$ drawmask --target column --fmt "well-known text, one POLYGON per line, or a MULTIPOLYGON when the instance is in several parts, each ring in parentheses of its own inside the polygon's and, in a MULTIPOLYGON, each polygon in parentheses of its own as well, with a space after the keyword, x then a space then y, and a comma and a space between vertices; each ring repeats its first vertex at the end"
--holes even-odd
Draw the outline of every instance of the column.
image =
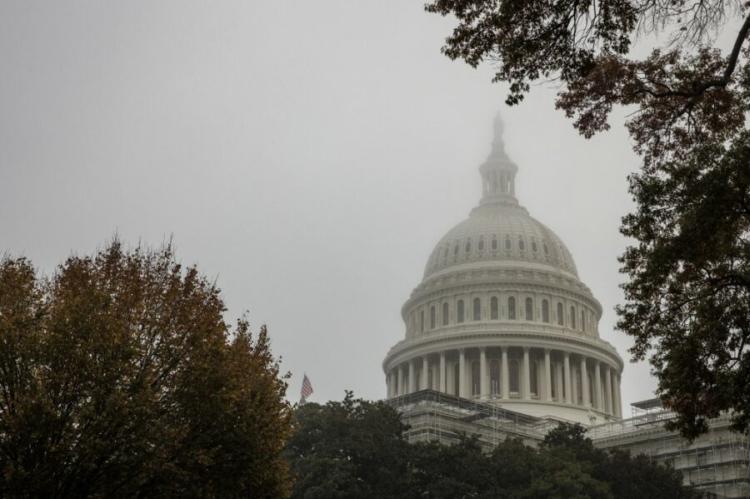
POLYGON ((440 354, 439 380, 439 391, 443 393, 447 393, 446 372, 446 358, 445 353, 443 350, 440 354))
POLYGON ((421 385, 420 390, 427 390, 429 387, 429 363, 428 356, 425 355, 422 359, 422 366, 421 385))
POLYGON ((605 411, 605 404, 603 403, 601 379, 600 370, 600 362, 595 360, 594 365, 595 372, 594 373, 594 385, 595 399, 594 407, 602 411, 605 411))
POLYGON ((614 374, 615 406, 616 410, 615 415, 620 418, 622 418, 621 395, 621 388, 620 383, 621 381, 619 373, 614 374))
POLYGON ((459 378, 458 382, 459 388, 459 396, 466 399, 466 367, 465 350, 462 348, 459 352, 459 378))
POLYGON ((548 401, 552 401, 551 363, 550 353, 549 349, 545 349, 544 352, 544 400, 548 401))
POLYGON ((508 354, 507 347, 502 347, 501 350, 501 398, 505 399, 509 399, 509 371, 508 354))
POLYGON ((398 395, 403 395, 406 393, 404 385, 404 367, 405 366, 401 365, 398 368, 398 395))
POLYGON ((574 400, 572 396, 571 387, 572 383, 571 374, 570 360, 570 356, 568 352, 564 352, 564 380, 565 398, 565 402, 569 404, 573 404, 574 400))
POLYGON ((416 391, 416 383, 415 368, 414 361, 410 360, 408 363, 409 375, 409 380, 408 393, 412 393, 416 391))
POLYGON ((614 414, 614 407, 612 395, 612 384, 611 369, 609 366, 605 366, 605 391, 606 389, 605 397, 606 401, 605 406, 605 411, 609 414, 614 414))
POLYGON ((580 368, 582 383, 582 399, 584 407, 590 407, 591 403, 590 398, 587 366, 585 357, 582 357, 580 363, 580 368))
POLYGON ((523 347, 523 364, 522 369, 523 373, 522 384, 522 398, 526 400, 530 399, 530 370, 529 351, 529 347, 523 347))
POLYGON ((565 400, 563 396, 564 387, 563 367, 562 363, 558 361, 554 364, 555 374, 555 382, 556 386, 555 387, 557 399, 558 402, 562 402, 565 400))
POLYGON ((485 399, 489 397, 489 388, 487 367, 486 348, 480 348, 480 398, 485 399))

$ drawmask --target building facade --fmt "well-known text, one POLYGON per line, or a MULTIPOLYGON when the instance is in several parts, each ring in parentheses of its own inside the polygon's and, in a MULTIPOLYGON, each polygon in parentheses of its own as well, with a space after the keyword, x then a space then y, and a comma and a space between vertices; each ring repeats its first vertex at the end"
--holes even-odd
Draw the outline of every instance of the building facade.
POLYGON ((446 232, 429 256, 422 279, 402 308, 406 336, 389 350, 383 362, 388 402, 398 409, 409 426, 406 437, 411 441, 436 440, 450 444, 462 433, 476 435, 487 450, 508 437, 520 438, 534 446, 560 421, 585 424, 595 445, 601 448, 625 448, 636 454, 642 453, 682 471, 686 481, 713 497, 750 497, 750 442, 746 436, 730 433, 726 417, 711 422, 711 433, 691 444, 663 428, 664 421, 674 416, 651 401, 635 404, 636 416, 623 420, 620 391, 623 362, 614 347, 599 337, 600 304, 579 277, 571 254, 557 234, 531 216, 516 198, 515 180, 519 170, 506 153, 502 141, 502 122, 495 120, 495 135, 489 157, 480 167, 482 197, 467 219, 446 232))

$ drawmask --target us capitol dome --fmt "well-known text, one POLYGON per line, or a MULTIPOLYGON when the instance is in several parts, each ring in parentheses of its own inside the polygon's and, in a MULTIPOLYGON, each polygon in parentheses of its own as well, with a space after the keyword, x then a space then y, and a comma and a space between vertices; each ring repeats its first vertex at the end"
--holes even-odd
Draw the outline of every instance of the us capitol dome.
POLYGON ((620 382, 623 362, 613 346, 600 338, 598 327, 603 308, 580 278, 572 255, 561 239, 553 231, 530 215, 517 199, 515 185, 518 168, 506 153, 502 139, 502 123, 498 116, 495 121, 495 136, 489 156, 479 168, 482 184, 482 198, 466 219, 448 231, 438 242, 428 258, 422 279, 401 309, 405 325, 405 338, 390 349, 383 363, 389 400, 427 390, 504 409, 536 418, 549 418, 590 424, 621 419, 620 382))

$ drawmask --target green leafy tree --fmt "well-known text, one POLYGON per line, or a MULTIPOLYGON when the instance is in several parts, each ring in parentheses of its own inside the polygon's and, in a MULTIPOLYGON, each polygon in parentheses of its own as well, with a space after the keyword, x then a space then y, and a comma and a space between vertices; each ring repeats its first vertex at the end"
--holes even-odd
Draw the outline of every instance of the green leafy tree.
POLYGON ((403 438, 404 427, 397 412, 384 402, 371 402, 354 398, 352 392, 348 392, 342 402, 329 402, 324 405, 309 403, 303 405, 295 411, 295 431, 289 441, 286 454, 291 464, 295 480, 292 497, 309 499, 340 498, 378 498, 397 497, 407 489, 407 444, 403 438))
POLYGON ((651 462, 643 456, 632 458, 625 452, 611 453, 595 449, 581 426, 564 425, 550 432, 538 449, 524 445, 520 440, 510 439, 500 443, 490 454, 483 449, 476 437, 461 436, 454 445, 445 445, 432 441, 407 444, 403 435, 405 428, 396 411, 382 402, 374 403, 356 399, 349 392, 343 402, 330 402, 326 405, 306 404, 295 410, 295 432, 289 441, 287 453, 295 479, 293 497, 302 499, 331 498, 363 498, 444 499, 465 498, 496 499, 500 498, 621 499, 637 497, 697 498, 693 491, 682 486, 679 473, 651 462))
POLYGON ((649 359, 659 380, 658 393, 665 405, 680 414, 670 425, 691 439, 707 430, 706 420, 724 411, 732 412, 736 430, 750 429, 750 231, 750 141, 744 116, 750 107, 750 3, 733 0, 464 0, 430 0, 427 11, 455 16, 457 24, 443 49, 448 56, 476 66, 486 60, 496 64, 495 81, 509 83, 508 104, 520 103, 534 81, 555 80, 561 85, 556 104, 586 138, 609 128, 608 117, 615 105, 631 110, 626 125, 643 167, 628 180, 637 208, 623 219, 622 232, 635 240, 620 259, 627 278, 624 304, 618 308, 619 328, 636 340, 631 352, 635 360, 649 359), (638 34, 643 42, 653 41, 653 50, 643 58, 632 57, 629 50, 638 34), (732 44, 723 51, 714 45, 717 31, 734 34, 732 44))
POLYGON ((269 339, 265 327, 254 337, 244 319, 231 329, 223 320, 225 308, 218 289, 193 267, 184 268, 175 261, 172 249, 125 251, 117 240, 92 257, 70 257, 48 280, 39 276, 28 260, 5 257, 0 262, 0 497, 281 497, 290 488, 286 464, 280 456, 291 427, 291 411, 284 399, 286 383, 269 348, 269 339))

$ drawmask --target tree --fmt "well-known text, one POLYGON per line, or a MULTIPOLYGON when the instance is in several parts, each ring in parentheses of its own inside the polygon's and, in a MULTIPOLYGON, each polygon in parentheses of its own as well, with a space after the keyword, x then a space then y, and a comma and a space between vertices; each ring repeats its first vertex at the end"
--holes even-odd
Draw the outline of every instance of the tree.
POLYGON ((595 449, 579 425, 563 425, 549 433, 538 449, 525 445, 519 440, 509 439, 499 444, 489 453, 474 436, 461 435, 453 445, 445 445, 431 440, 408 444, 404 437, 405 426, 400 420, 398 412, 382 402, 370 402, 358 399, 348 393, 343 401, 321 405, 308 403, 295 410, 295 431, 288 444, 287 454, 295 479, 293 497, 303 499, 332 498, 365 498, 434 499, 473 498, 486 499, 509 498, 551 498, 628 499, 635 497, 696 498, 693 490, 683 487, 680 473, 653 463, 644 456, 632 458, 625 452, 611 453, 595 449))
POLYGON ((596 449, 590 439, 585 436, 586 430, 579 424, 559 424, 557 428, 550 431, 545 437, 540 446, 543 454, 556 455, 560 461, 568 463, 577 463, 596 481, 607 484, 612 498, 623 499, 638 497, 652 497, 680 499, 685 498, 697 498, 701 495, 693 490, 682 486, 683 479, 681 473, 673 469, 653 463, 646 455, 631 456, 628 452, 617 449, 607 450, 596 449))
POLYGON ((636 240, 621 257, 622 272, 626 274, 625 303, 617 309, 620 319, 617 327, 636 340, 631 352, 635 361, 649 358, 659 382, 657 393, 665 404, 680 415, 670 426, 691 439, 707 429, 705 420, 727 410, 733 414, 735 430, 746 431, 750 426, 750 194, 749 138, 744 119, 750 104, 750 49, 747 40, 750 29, 750 3, 733 0, 505 0, 430 0, 427 11, 455 16, 458 23, 443 49, 449 57, 462 59, 474 67, 486 59, 498 64, 494 80, 509 83, 508 105, 520 103, 534 81, 556 79, 562 85, 556 103, 586 138, 609 128, 608 115, 618 105, 634 110, 625 124, 643 161, 641 170, 629 177, 630 191, 636 203, 635 212, 623 218, 622 233, 636 240), (658 45, 643 60, 628 56, 634 39, 638 34, 649 36, 658 45), (736 29, 733 45, 726 53, 713 46, 716 30, 727 27, 736 29))
POLYGON ((309 499, 348 498, 378 498, 397 497, 407 489, 407 444, 403 437, 404 426, 395 410, 383 402, 371 402, 354 398, 352 392, 348 392, 342 402, 329 402, 324 405, 309 403, 299 406, 295 412, 295 431, 289 441, 286 454, 290 462, 295 481, 292 497, 309 499))
POLYGON ((195 267, 184 268, 176 262, 170 245, 156 251, 139 248, 126 252, 117 240, 92 257, 71 257, 48 279, 39 276, 28 259, 4 257, 0 262, 0 496, 9 497, 280 497, 288 490, 287 465, 280 456, 291 427, 290 409, 284 398, 286 383, 270 350, 265 327, 254 337, 244 318, 232 329, 223 319, 225 308, 217 287, 201 276, 195 267))

